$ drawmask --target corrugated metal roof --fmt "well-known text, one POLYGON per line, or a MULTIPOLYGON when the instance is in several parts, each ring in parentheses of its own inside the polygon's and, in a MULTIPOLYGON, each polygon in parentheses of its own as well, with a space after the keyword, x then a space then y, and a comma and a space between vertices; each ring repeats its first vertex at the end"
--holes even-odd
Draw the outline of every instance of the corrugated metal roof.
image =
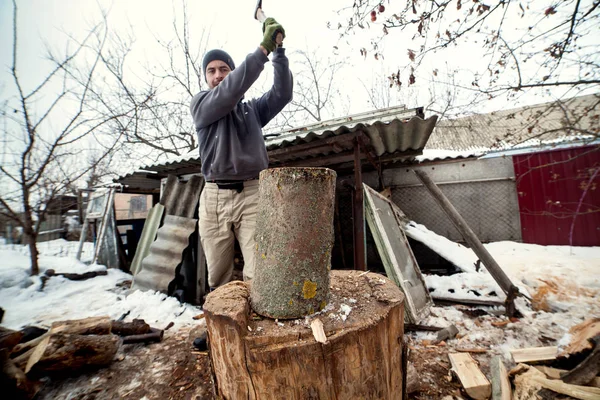
POLYGON ((142 268, 135 277, 132 287, 137 289, 146 290, 156 290, 167 293, 169 283, 175 279, 175 271, 178 265, 182 263, 183 251, 189 246, 189 237, 195 230, 197 220, 188 218, 170 215, 166 215, 163 226, 157 231, 157 239, 151 244, 149 254, 142 260, 142 268))
MULTIPOLYGON (((437 115, 424 120, 422 108, 407 109, 403 106, 373 111, 322 122, 269 135, 274 137, 266 138, 266 145, 270 159, 270 166, 287 165, 292 162, 302 164, 307 160, 315 160, 337 154, 348 154, 353 148, 352 135, 361 134, 368 143, 367 148, 373 155, 396 154, 409 151, 420 153, 427 142, 437 121, 437 115)), ((120 177, 117 181, 125 186, 146 188, 157 183, 147 181, 152 173, 162 176, 172 173, 177 175, 194 171, 199 172, 201 165, 199 154, 197 149, 186 154, 171 158, 167 161, 143 166, 120 177)))
POLYGON ((551 140, 566 136, 581 135, 581 132, 595 132, 595 136, 600 134, 600 94, 593 94, 569 99, 485 114, 481 114, 450 120, 442 120, 436 126, 426 146, 427 149, 465 150, 477 148, 500 149, 510 148, 534 137, 541 140, 551 140))
POLYGON ((168 175, 166 183, 160 201, 161 204, 165 206, 165 214, 189 218, 193 218, 198 203, 200 194, 205 180, 199 176, 192 176, 188 182, 179 182, 175 175, 168 175))

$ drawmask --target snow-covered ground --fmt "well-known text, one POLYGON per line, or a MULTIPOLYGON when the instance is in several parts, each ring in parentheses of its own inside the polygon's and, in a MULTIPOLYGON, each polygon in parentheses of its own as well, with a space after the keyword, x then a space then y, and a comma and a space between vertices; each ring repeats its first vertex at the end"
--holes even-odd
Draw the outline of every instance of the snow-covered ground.
MULTIPOLYGON (((454 323, 459 329, 460 335, 457 345, 491 347, 509 359, 508 349, 541 346, 554 340, 561 345, 568 345, 570 328, 589 318, 600 317, 600 247, 543 246, 504 241, 483 245, 512 281, 532 301, 522 298, 517 299, 517 307, 524 317, 517 321, 501 324, 499 318, 483 317, 476 320, 466 319, 460 307, 433 307, 430 315, 422 324, 444 327, 454 323)), ((431 248, 458 267, 463 272, 449 276, 425 275, 426 285, 433 296, 460 299, 491 299, 504 301, 505 297, 501 289, 484 267, 476 271, 475 264, 477 257, 471 250, 434 233, 422 225, 411 222, 406 228, 407 236, 428 244, 431 248)), ((425 340, 435 338, 435 333, 417 333, 416 338, 425 340)), ((487 311, 494 308, 484 307, 487 311)), ((498 309, 499 316, 503 309, 498 309)))
MULTIPOLYGON (((476 311, 478 307, 462 306, 433 307, 430 316, 420 323, 444 327, 453 323, 459 328, 459 338, 453 341, 452 346, 475 347, 486 347, 507 357, 509 349, 544 345, 549 342, 568 343, 568 329, 587 318, 600 316, 600 247, 582 247, 528 245, 512 242, 499 242, 484 245, 510 278, 533 302, 518 298, 518 306, 524 317, 510 323, 502 314, 502 310, 485 307, 486 314, 478 318, 465 318, 464 310, 476 311), (497 311, 498 317, 486 313, 497 311)), ((191 318, 201 313, 200 308, 180 303, 175 299, 156 292, 144 292, 127 289, 131 276, 115 269, 107 270, 108 274, 83 281, 71 281, 58 276, 51 277, 42 288, 40 276, 30 277, 28 251, 26 246, 0 244, 0 305, 5 311, 2 325, 15 330, 27 325, 48 327, 53 321, 104 315, 117 319, 126 314, 126 321, 141 317, 152 326, 163 328, 170 322, 175 323, 174 330, 199 324, 191 318)), ((436 243, 436 251, 461 268, 463 272, 450 276, 425 276, 426 284, 432 293, 442 297, 503 299, 503 292, 484 268, 475 269, 476 256, 468 249, 437 235, 420 225, 412 223, 407 229, 407 234, 412 237, 418 236, 430 243, 436 243)), ((39 244, 41 276, 49 267, 58 272, 83 272, 106 269, 100 265, 87 265, 75 259, 78 243, 57 240, 39 244)), ((419 332, 412 336, 418 341, 435 338, 435 333, 419 332)), ((86 244, 82 260, 91 259, 91 244, 86 244)))
POLYGON ((109 269, 106 276, 100 276, 82 281, 72 281, 59 276, 52 276, 45 284, 43 290, 41 277, 47 269, 54 269, 56 273, 82 273, 90 271, 106 270, 105 265, 87 265, 82 261, 91 260, 93 248, 91 243, 85 243, 81 261, 75 259, 78 243, 60 239, 39 244, 40 276, 29 277, 30 261, 27 246, 0 244, 0 305, 5 311, 2 326, 12 329, 19 329, 27 325, 48 327, 55 321, 105 315, 117 320, 126 313, 125 322, 140 317, 153 327, 164 328, 169 322, 174 322, 174 329, 187 325, 198 324, 191 318, 201 313, 201 309, 185 304, 181 304, 174 298, 155 292, 144 292, 127 289, 124 283, 131 280, 131 275, 115 269, 109 269))

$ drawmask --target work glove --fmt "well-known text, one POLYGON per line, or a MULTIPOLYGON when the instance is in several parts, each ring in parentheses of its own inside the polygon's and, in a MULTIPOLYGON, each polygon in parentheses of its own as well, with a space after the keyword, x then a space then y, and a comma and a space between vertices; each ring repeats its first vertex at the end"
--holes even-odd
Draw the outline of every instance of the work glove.
POLYGON ((276 38, 279 32, 282 34, 282 38, 285 38, 285 31, 282 26, 273 18, 269 17, 264 21, 262 29, 263 31, 263 40, 261 44, 269 53, 273 52, 277 46, 276 38))

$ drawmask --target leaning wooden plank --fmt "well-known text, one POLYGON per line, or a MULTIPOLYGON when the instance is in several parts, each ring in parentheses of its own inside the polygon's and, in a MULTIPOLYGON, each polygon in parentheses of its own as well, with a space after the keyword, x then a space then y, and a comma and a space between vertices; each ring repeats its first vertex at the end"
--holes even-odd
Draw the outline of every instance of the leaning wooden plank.
POLYGON ((556 358, 558 350, 557 346, 550 346, 546 347, 529 348, 521 349, 513 349, 509 351, 512 355, 515 363, 529 363, 543 361, 553 360, 556 358))
POLYGON ((519 293, 517 288, 491 255, 452 204, 424 170, 418 170, 413 170, 419 179, 438 203, 471 248, 483 263, 490 274, 502 289, 506 295, 506 301, 505 305, 507 314, 513 317, 515 310, 514 300, 519 293))
POLYGON ((492 400, 512 400, 512 391, 511 386, 505 366, 500 356, 496 356, 491 360, 492 400))
POLYGON ((470 397, 477 400, 482 399, 488 399, 492 392, 490 383, 478 367, 474 359, 467 353, 452 353, 448 354, 452 367, 466 392, 470 397))
MULTIPOLYGON (((561 376, 565 374, 570 371, 559 369, 553 368, 546 366, 535 366, 536 369, 542 372, 551 379, 561 379, 561 376)), ((600 388, 600 377, 596 376, 593 380, 586 385, 588 386, 596 387, 600 388)))
POLYGON ((86 366, 100 366, 110 364, 122 342, 119 336, 110 334, 108 335, 78 335, 57 333, 47 337, 35 348, 33 353, 29 358, 25 371, 27 373, 34 367, 42 371, 75 371, 86 366))

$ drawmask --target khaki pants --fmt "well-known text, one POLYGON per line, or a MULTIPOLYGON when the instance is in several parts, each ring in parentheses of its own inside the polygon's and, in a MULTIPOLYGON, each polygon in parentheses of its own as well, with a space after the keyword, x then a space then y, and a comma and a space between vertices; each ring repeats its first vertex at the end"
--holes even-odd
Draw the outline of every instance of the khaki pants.
POLYGON ((224 189, 219 189, 216 183, 206 183, 200 199, 199 210, 199 231, 201 238, 201 242, 207 261, 209 287, 215 288, 231 281, 234 265, 234 238, 238 239, 244 259, 243 280, 248 280, 254 278, 255 254, 255 231, 258 200, 259 180, 244 181, 244 190, 238 194, 236 190, 224 189))

